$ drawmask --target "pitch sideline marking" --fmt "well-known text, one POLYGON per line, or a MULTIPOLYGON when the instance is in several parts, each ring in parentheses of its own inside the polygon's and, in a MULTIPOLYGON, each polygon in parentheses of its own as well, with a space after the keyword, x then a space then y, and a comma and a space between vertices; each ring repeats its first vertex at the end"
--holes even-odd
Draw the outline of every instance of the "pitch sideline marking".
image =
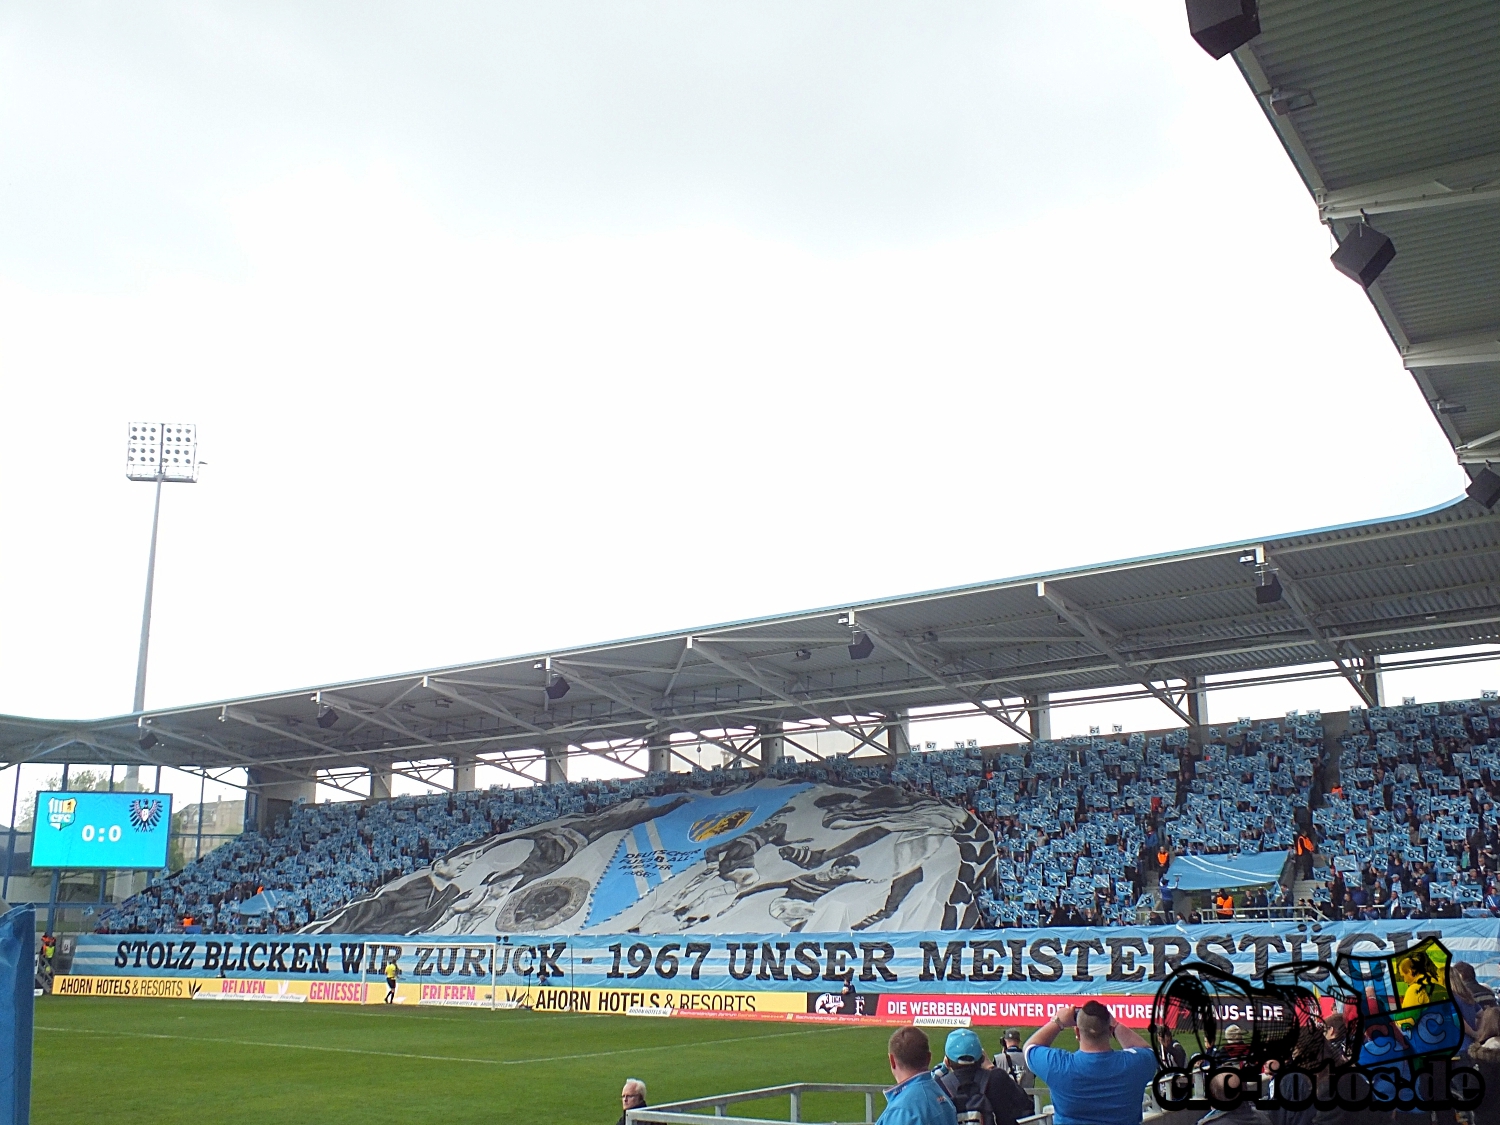
POLYGON ((697 1043, 671 1044, 567 1055, 557 1055, 505 1060, 485 1058, 431 1055, 305 1044, 294 1044, 182 1035, 59 1027, 37 1024, 35 1030, 120 1037, 212 1043, 402 1058, 426 1061, 448 1061, 507 1066, 607 1057, 663 1050, 679 1050, 728 1043, 765 1040, 845 1030, 836 1026, 767 1035, 738 1037, 710 1040, 697 1043))

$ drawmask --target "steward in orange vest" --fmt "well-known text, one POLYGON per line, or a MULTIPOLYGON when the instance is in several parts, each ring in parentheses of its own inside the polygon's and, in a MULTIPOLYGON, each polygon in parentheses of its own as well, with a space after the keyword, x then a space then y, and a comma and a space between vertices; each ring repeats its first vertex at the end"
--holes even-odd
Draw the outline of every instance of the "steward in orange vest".
POLYGON ((1314 842, 1307 833, 1303 832, 1296 835, 1295 848, 1298 878, 1306 879, 1310 878, 1312 873, 1313 859, 1316 849, 1314 842))

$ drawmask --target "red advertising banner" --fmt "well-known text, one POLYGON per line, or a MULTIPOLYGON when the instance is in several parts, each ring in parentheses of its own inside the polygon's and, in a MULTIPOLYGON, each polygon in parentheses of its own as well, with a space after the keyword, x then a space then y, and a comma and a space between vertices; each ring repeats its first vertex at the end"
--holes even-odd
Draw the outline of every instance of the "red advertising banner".
POLYGON ((1110 1009, 1119 1023, 1128 1027, 1145 1029, 1149 1024, 1154 997, 1150 995, 1111 995, 1041 996, 884 994, 879 997, 875 1015, 881 1020, 897 1023, 909 1023, 918 1020, 953 1019, 955 1023, 966 1019, 974 1025, 1035 1026, 1042 1024, 1064 1006, 1080 1006, 1095 999, 1110 1009))

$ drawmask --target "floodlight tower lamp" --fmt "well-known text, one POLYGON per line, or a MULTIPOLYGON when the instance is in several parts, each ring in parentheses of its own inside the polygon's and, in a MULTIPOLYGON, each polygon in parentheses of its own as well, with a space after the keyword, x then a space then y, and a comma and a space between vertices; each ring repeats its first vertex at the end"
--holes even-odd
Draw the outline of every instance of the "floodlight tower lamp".
POLYGON ((156 483, 156 488, 133 706, 134 713, 143 712, 148 655, 162 484, 167 483, 196 483, 200 462, 197 458, 196 426, 190 423, 141 422, 128 425, 126 477, 130 480, 156 483))

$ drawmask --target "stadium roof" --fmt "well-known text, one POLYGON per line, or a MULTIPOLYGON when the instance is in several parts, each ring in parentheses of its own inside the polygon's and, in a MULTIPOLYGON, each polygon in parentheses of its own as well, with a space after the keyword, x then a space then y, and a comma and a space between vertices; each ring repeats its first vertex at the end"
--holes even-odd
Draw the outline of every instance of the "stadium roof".
POLYGON ((1341 239, 1362 216, 1393 241, 1397 255, 1367 293, 1462 462, 1474 473, 1485 460, 1500 462, 1500 5, 1493 0, 1446 0, 1439 4, 1407 0, 1259 0, 1261 33, 1234 55, 1319 208, 1320 216, 1341 239))
POLYGON ((677 733, 700 736, 745 755, 759 723, 843 727, 870 744, 902 708, 975 704, 1025 736, 1024 696, 1140 684, 1184 719, 1185 680, 1333 661, 1358 689, 1377 656, 1500 641, 1500 516, 1463 499, 1411 515, 918 594, 454 667, 88 722, 0 718, 0 757, 7 761, 152 763, 210 768, 260 767, 264 778, 477 755, 503 768, 536 761, 547 745, 610 756, 677 733), (1284 596, 1268 605, 1257 601, 1257 557, 1276 574, 1284 596), (851 658, 856 629, 874 644, 866 659, 851 658), (554 674, 567 679, 568 692, 555 701, 544 690, 554 674), (316 722, 323 705, 338 717, 328 730, 316 722), (142 723, 158 741, 142 750, 142 723))

